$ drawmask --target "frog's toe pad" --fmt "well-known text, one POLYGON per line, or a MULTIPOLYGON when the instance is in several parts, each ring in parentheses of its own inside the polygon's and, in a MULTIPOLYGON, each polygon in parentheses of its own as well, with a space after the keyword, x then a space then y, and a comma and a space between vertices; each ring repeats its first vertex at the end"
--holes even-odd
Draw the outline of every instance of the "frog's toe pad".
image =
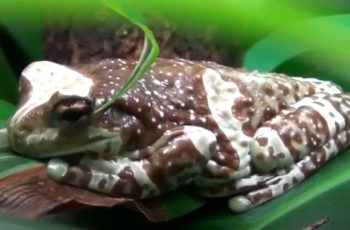
POLYGON ((230 209, 234 212, 242 212, 246 211, 252 207, 252 203, 247 197, 243 196, 236 196, 232 198, 231 198, 228 203, 230 209))
POLYGON ((56 181, 61 181, 67 173, 69 169, 69 165, 64 161, 60 159, 53 159, 49 161, 47 168, 48 176, 52 179, 56 181))

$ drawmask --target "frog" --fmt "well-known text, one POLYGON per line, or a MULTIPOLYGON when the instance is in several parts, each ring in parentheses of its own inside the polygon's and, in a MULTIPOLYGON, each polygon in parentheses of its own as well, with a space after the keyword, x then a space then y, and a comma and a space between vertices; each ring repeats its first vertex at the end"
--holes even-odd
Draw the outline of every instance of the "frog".
POLYGON ((133 88, 113 102, 111 106, 99 112, 94 112, 121 89, 131 74, 137 62, 123 59, 106 59, 78 65, 69 66, 45 60, 32 62, 23 70, 19 82, 20 99, 16 111, 9 120, 7 127, 9 142, 14 151, 23 156, 47 160, 47 175, 54 181, 112 196, 136 199, 147 199, 159 196, 184 186, 190 186, 200 195, 208 198, 227 197, 229 209, 235 212, 244 212, 286 193, 299 184, 343 150, 350 146, 350 96, 334 83, 310 77, 289 76, 281 73, 265 73, 234 68, 207 61, 195 61, 178 58, 174 59, 158 58, 133 88), (78 157, 73 162, 67 159, 73 156, 78 157))

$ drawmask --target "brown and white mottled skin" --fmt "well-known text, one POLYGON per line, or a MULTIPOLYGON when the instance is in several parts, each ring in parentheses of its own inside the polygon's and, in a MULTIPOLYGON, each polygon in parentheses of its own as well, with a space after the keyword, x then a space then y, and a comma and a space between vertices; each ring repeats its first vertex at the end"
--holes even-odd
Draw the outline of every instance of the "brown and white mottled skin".
POLYGON ((81 160, 71 165, 61 159, 52 159, 48 165, 49 176, 56 180, 115 196, 146 198, 162 194, 185 184, 192 183, 207 197, 230 196, 229 205, 233 211, 245 211, 285 192, 297 184, 350 144, 350 96, 333 83, 310 78, 301 78, 272 73, 244 72, 209 62, 196 62, 180 59, 171 60, 159 59, 141 81, 125 95, 116 101, 110 108, 99 114, 92 114, 93 110, 111 97, 126 81, 136 63, 117 59, 102 61, 70 68, 47 61, 34 62, 23 71, 20 81, 21 99, 17 111, 8 123, 9 140, 14 150, 23 155, 40 158, 50 158, 73 154, 83 154, 81 160))

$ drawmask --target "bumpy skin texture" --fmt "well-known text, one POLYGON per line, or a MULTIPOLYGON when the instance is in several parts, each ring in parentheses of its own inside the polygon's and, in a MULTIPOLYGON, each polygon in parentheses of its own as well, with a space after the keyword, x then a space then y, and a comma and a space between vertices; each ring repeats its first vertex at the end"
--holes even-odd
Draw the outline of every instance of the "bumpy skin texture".
POLYGON ((110 108, 101 114, 91 115, 93 108, 108 100, 126 81, 136 63, 119 60, 108 60, 70 68, 48 62, 35 62, 23 71, 21 79, 21 101, 17 111, 10 121, 8 127, 10 142, 16 152, 33 157, 49 157, 83 153, 82 159, 71 165, 60 159, 52 159, 48 166, 49 175, 56 180, 115 196, 146 198, 162 194, 185 184, 193 183, 203 195, 212 197, 223 196, 232 196, 228 203, 231 209, 238 212, 247 210, 285 192, 303 180, 332 157, 349 145, 350 96, 342 92, 340 88, 332 83, 309 78, 290 77, 273 73, 244 72, 209 62, 194 62, 181 59, 171 60, 159 59, 140 82, 110 108))

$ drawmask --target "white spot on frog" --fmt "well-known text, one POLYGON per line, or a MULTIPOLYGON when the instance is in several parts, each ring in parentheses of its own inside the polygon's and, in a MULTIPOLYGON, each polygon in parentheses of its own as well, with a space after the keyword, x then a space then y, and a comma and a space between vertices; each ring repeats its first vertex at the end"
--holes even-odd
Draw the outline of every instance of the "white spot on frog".
POLYGON ((164 118, 164 112, 163 111, 159 111, 159 114, 161 118, 164 118))
POLYGON ((194 121, 196 118, 197 117, 193 114, 190 115, 190 120, 194 121))

